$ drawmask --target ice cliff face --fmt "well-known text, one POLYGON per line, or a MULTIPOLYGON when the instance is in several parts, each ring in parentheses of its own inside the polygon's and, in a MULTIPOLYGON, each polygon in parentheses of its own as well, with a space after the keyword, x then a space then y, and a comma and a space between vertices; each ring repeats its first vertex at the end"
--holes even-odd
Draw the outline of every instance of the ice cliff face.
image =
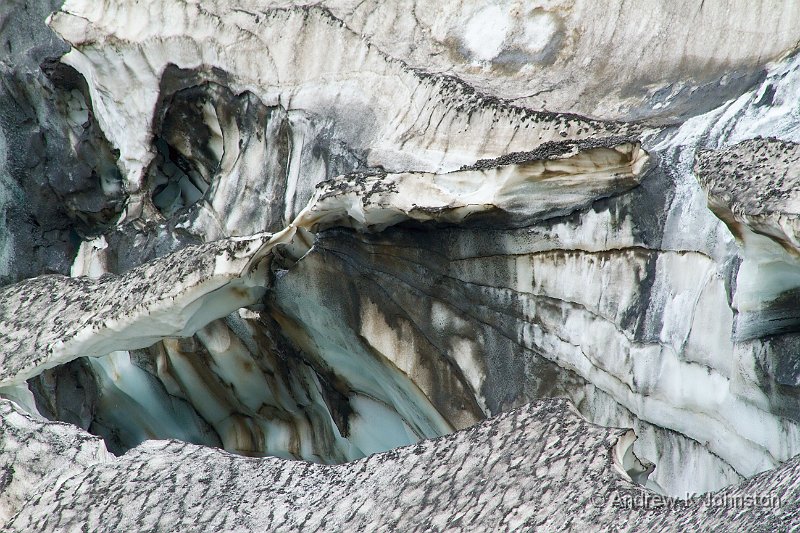
MULTIPOLYGON (((247 519, 213 491, 199 499, 217 518, 153 503, 134 518, 113 504, 103 512, 121 528, 172 527, 172 519, 255 528, 273 527, 280 512, 291 527, 322 526, 328 508, 334 526, 438 527, 437 515, 468 524, 547 525, 552 507, 572 493, 577 523, 645 528, 649 515, 583 505, 591 491, 654 491, 677 496, 721 489, 768 470, 732 491, 787 489, 785 504, 798 508, 792 477, 800 444, 797 290, 800 286, 795 173, 800 126, 796 102, 800 77, 792 22, 799 10, 674 3, 646 15, 649 4, 620 2, 618 11, 578 2, 535 7, 467 2, 434 7, 401 2, 340 2, 304 7, 243 1, 212 2, 67 0, 43 23, 49 8, 35 14, 10 3, 0 13, 32 32, 2 29, 7 45, 1 146, 6 156, 0 183, 0 209, 6 210, 0 267, 9 284, 0 288, 0 392, 3 402, 3 516, 13 529, 100 527, 98 515, 75 515, 75 509, 96 509, 94 493, 69 488, 89 484, 137 497, 164 476, 186 477, 187 502, 222 469, 239 472, 232 484, 274 503, 271 488, 237 481, 242 476, 286 476, 287 501, 314 496, 316 504, 247 519), (428 497, 433 481, 390 484, 391 473, 415 468, 449 477, 467 450, 495 463, 498 495, 478 515, 457 517, 471 497, 428 497), (373 501, 360 515, 335 511, 339 480, 351 498, 342 508, 363 508, 371 495, 428 502, 431 517, 373 501), (262 458, 266 456, 341 464, 476 425, 474 429, 344 466, 312 466, 262 458), (71 450, 63 455, 42 451, 55 466, 19 477, 34 448, 71 450), (546 468, 512 474, 528 447, 537 445, 546 468), (690 31, 684 17, 715 28, 750 27, 746 37, 690 31), (566 397, 590 423, 634 432, 593 427, 559 401, 529 402, 566 397), (704 62, 694 58, 717 36, 716 49, 704 62), (262 459, 236 458, 207 446, 262 459), (33 38, 40 48, 16 51, 33 38), (601 58, 597 42, 611 42, 601 58)), ((738 522, 742 525, 791 523, 791 513, 707 514, 692 507, 671 517, 673 528, 738 522)), ((469 482, 451 487, 455 495, 475 492, 469 482)))

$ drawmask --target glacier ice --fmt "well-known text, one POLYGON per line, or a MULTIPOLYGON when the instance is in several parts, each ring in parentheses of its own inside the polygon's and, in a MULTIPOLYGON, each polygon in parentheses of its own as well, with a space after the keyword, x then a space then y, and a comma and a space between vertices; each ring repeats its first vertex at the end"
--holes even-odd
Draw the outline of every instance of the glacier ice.
POLYGON ((797 9, 745 5, 620 3, 618 11, 581 1, 532 6, 476 1, 448 4, 330 1, 311 6, 255 1, 65 0, 43 24, 49 8, 24 16, 1 6, 50 42, 23 59, 9 52, 0 101, 28 102, 0 128, 10 179, 0 175, 0 208, 12 221, 0 245, 0 399, 7 439, 0 441, 0 464, 31 470, 28 478, 4 474, 0 513, 13 529, 97 527, 107 518, 122 528, 167 527, 198 520, 221 527, 272 528, 276 515, 244 516, 217 492, 215 471, 230 469, 229 488, 253 504, 269 499, 291 528, 331 526, 443 528, 445 524, 547 525, 553 505, 573 505, 576 523, 645 528, 663 524, 647 512, 586 502, 592 492, 679 496, 707 492, 711 497, 779 490, 790 506, 742 514, 698 508, 700 500, 669 516, 669 527, 776 527, 792 522, 798 496, 792 480, 800 444, 797 288, 796 186, 798 55, 794 53, 797 9), (190 513, 165 503, 143 506, 136 518, 114 503, 101 518, 92 493, 64 490, 87 482, 137 498, 169 475, 182 479, 190 513), (474 502, 472 482, 450 484, 451 502, 423 479, 425 460, 436 464, 430 479, 446 479, 462 468, 479 475, 478 456, 493 462, 493 486, 474 502), (240 480, 251 475, 278 476, 285 495, 240 480), (6 147, 25 143, 44 161, 26 166, 6 147), (53 474, 26 463, 38 452, 53 462, 53 474), (386 490, 400 468, 420 477, 386 490), (527 447, 535 447, 530 471, 519 472, 527 447), (371 495, 400 500, 394 507, 371 495), (408 514, 425 500, 424 513, 408 514))

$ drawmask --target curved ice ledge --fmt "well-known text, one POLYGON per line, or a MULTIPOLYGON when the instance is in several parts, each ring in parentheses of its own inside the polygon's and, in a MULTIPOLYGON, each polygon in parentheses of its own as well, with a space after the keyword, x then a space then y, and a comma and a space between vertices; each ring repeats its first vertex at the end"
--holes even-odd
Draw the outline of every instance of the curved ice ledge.
POLYGON ((773 138, 749 139, 721 150, 700 150, 694 167, 700 183, 706 193, 710 210, 725 223, 741 247, 743 262, 737 274, 735 298, 732 303, 737 312, 735 334, 738 339, 744 340, 796 331, 800 325, 797 303, 800 296, 800 206, 797 198, 800 191, 800 174, 797 169, 800 162, 800 144, 773 138))
POLYGON ((263 233, 248 237, 237 237, 185 248, 118 276, 107 274, 97 279, 43 276, 0 289, 0 386, 17 385, 45 370, 83 356, 98 356, 117 351, 147 347, 167 337, 188 337, 212 321, 260 300, 268 286, 267 273, 272 250, 284 244, 283 255, 299 259, 312 245, 314 231, 337 226, 353 227, 363 230, 379 230, 406 220, 458 223, 480 214, 502 213, 504 217, 520 221, 574 210, 599 198, 635 187, 647 167, 648 155, 636 142, 612 139, 579 143, 565 142, 506 160, 480 163, 473 167, 444 174, 417 173, 362 175, 347 175, 322 183, 307 206, 288 227, 274 235, 263 233))
POLYGON ((269 233, 245 238, 233 238, 186 248, 138 267, 121 276, 107 274, 97 279, 51 275, 26 280, 0 290, 0 386, 19 384, 42 371, 83 356, 100 356, 114 351, 146 347, 165 337, 191 335, 211 321, 257 301, 265 292, 265 262, 259 262, 265 249, 277 243, 269 233))

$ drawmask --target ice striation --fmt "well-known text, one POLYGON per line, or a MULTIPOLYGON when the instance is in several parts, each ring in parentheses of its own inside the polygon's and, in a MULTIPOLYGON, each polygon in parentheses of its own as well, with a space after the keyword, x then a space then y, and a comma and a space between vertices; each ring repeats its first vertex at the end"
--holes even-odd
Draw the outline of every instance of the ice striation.
POLYGON ((795 166, 800 135, 800 67, 792 4, 616 2, 616 10, 578 1, 526 6, 508 2, 324 2, 311 6, 255 1, 68 0, 30 12, 13 2, 0 8, 4 79, 1 91, 0 152, 5 155, 0 180, 0 277, 0 389, 2 416, 0 511, 10 530, 359 528, 376 529, 565 528, 782 530, 797 520, 796 456, 800 453, 798 251, 795 166), (655 511, 625 501, 702 494, 655 511), (772 497, 768 506, 713 505, 714 501, 757 494, 772 497))

